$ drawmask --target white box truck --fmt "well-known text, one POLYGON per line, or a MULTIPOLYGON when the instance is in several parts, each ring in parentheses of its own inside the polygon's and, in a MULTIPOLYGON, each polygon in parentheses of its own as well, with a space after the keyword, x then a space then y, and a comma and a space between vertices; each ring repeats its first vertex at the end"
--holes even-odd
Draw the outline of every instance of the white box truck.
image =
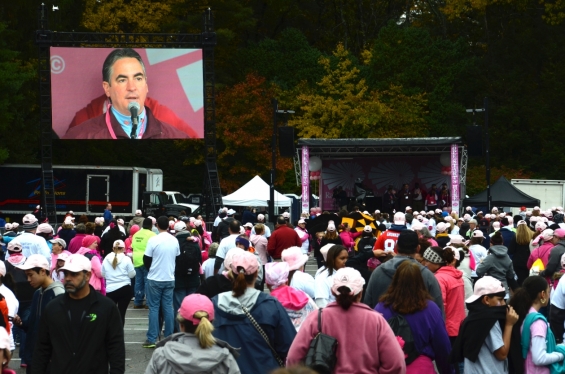
MULTIPOLYGON (((547 180, 525 179, 512 179, 510 183, 523 192, 531 196, 540 200, 540 208, 543 210, 547 210, 553 207, 565 206, 565 180, 547 180)), ((512 208, 513 214, 517 214, 519 212, 519 208, 512 208)))

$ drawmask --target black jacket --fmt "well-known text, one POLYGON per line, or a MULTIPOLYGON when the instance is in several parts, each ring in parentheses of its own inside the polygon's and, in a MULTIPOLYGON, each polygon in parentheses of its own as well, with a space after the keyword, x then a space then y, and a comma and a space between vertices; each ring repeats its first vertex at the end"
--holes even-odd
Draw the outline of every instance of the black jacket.
POLYGON ((123 328, 120 315, 115 303, 90 287, 89 297, 90 305, 81 324, 81 332, 76 345, 71 326, 69 304, 74 301, 66 294, 61 295, 52 300, 46 307, 42 316, 31 368, 33 374, 45 373, 50 362, 51 373, 66 374, 123 374, 125 370, 125 349, 123 328))
POLYGON ((565 251, 565 241, 560 241, 551 249, 549 259, 544 271, 541 272, 540 275, 546 277, 553 277, 554 273, 561 269, 561 258, 565 251))
POLYGON ((226 237, 230 235, 229 229, 230 223, 236 220, 232 217, 225 217, 218 225, 218 234, 220 241, 226 237))

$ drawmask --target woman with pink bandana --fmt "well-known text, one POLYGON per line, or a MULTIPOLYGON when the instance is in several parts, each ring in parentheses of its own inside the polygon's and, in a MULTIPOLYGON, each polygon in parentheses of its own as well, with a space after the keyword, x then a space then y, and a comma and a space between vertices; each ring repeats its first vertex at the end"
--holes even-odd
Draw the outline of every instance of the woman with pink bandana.
POLYGON ((82 241, 82 246, 77 252, 77 254, 81 254, 90 259, 92 268, 92 274, 89 282, 92 287, 104 295, 106 294, 104 279, 102 275, 102 263, 103 259, 97 249, 99 244, 100 239, 97 236, 91 235, 84 237, 82 241))

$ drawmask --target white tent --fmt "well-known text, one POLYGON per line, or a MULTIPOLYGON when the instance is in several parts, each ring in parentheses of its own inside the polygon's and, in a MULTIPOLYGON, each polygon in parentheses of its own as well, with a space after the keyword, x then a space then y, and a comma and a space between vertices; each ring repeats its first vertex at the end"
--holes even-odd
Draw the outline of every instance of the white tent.
MULTIPOLYGON (((229 206, 268 206, 268 202, 270 198, 270 186, 258 176, 256 176, 239 189, 231 194, 223 197, 223 204, 229 206)), ((274 193, 274 207, 290 207, 292 203, 291 199, 281 194, 275 190, 274 193)))

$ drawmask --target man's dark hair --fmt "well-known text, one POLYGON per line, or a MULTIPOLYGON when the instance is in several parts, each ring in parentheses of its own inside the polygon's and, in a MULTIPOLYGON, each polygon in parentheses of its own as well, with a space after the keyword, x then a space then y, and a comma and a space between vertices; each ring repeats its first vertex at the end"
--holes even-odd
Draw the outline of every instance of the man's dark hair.
POLYGON ((124 48, 122 49, 114 49, 106 58, 103 64, 102 71, 103 77, 103 81, 107 82, 111 85, 110 78, 111 80, 112 70, 113 66, 117 60, 124 58, 133 58, 137 59, 140 63, 142 67, 144 75, 146 75, 145 67, 141 57, 136 51, 130 48, 124 48))
POLYGON ((287 222, 286 221, 284 217, 282 216, 278 216, 277 219, 277 224, 282 225, 286 225, 287 222))
POLYGON ((153 226, 153 223, 151 218, 146 218, 143 220, 142 227, 144 229, 146 229, 151 230, 153 226))
POLYGON ((86 227, 85 225, 81 223, 82 224, 78 224, 75 228, 76 233, 86 233, 86 227))
POLYGON ((501 221, 502 224, 506 226, 509 225, 509 221, 507 217, 503 217, 501 221))
POLYGON ((411 230, 404 230, 400 232, 397 242, 398 253, 407 254, 412 254, 416 253, 418 244, 418 234, 411 230))
POLYGON ((28 270, 30 270, 36 272, 38 274, 40 274, 40 271, 43 270, 48 277, 50 274, 49 270, 47 270, 41 267, 35 267, 28 270))
POLYGON ((163 230, 167 230, 169 227, 169 221, 168 217, 164 216, 160 216, 157 220, 157 225, 159 229, 163 230))
POLYGON ((235 220, 231 222, 230 221, 229 227, 229 231, 234 234, 239 234, 240 230, 240 226, 241 226, 239 221, 235 220))

